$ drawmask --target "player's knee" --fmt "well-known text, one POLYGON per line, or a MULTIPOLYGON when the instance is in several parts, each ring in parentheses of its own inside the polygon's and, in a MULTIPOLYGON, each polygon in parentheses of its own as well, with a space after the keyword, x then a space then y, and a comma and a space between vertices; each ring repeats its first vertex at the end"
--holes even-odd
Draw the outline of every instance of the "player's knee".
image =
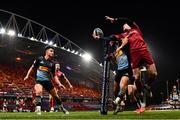
POLYGON ((133 90, 131 89, 129 90, 128 88, 128 93, 129 97, 131 95, 133 95, 133 90))
POLYGON ((127 88, 127 84, 126 83, 122 83, 120 86, 121 89, 126 89, 127 88))
POLYGON ((133 94, 137 89, 135 82, 134 85, 132 85, 133 94))
POLYGON ((61 98, 58 96, 53 96, 54 99, 57 104, 60 105, 62 104, 61 98))
POLYGON ((58 96, 57 92, 55 90, 51 90, 50 93, 52 97, 58 96))
POLYGON ((137 74, 135 76, 134 74, 134 79, 137 80, 139 80, 140 76, 141 75, 137 74))
POLYGON ((129 85, 128 88, 128 95, 133 95, 134 90, 133 89, 133 85, 129 85))
POLYGON ((139 79, 140 77, 140 70, 139 69, 135 69, 134 71, 133 69, 133 76, 135 80, 139 79))
POLYGON ((157 71, 154 71, 150 73, 150 77, 155 79, 156 78, 158 74, 157 71))
POLYGON ((36 96, 42 96, 42 91, 37 91, 36 94, 36 96))
POLYGON ((36 96, 36 103, 35 101, 36 106, 41 106, 42 98, 41 96, 36 96))
POLYGON ((114 91, 117 91, 118 90, 118 86, 115 86, 114 84, 114 91))
POLYGON ((42 89, 37 87, 35 90, 36 97, 37 96, 42 96, 42 89))

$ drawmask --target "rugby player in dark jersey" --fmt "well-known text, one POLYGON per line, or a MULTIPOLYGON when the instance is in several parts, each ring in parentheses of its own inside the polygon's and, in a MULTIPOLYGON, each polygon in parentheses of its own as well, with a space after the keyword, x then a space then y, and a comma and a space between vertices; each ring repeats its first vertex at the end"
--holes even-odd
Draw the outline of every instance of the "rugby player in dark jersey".
MULTIPOLYGON (((131 78, 133 74, 132 73, 130 58, 129 53, 129 44, 126 43, 126 46, 121 50, 116 50, 112 55, 112 52, 109 58, 116 63, 117 67, 116 74, 114 82, 114 86, 115 100, 113 102, 116 106, 116 108, 114 112, 114 114, 116 114, 121 111, 121 102, 124 102, 125 94, 128 87, 128 84, 132 84, 131 78)), ((109 44, 112 46, 114 43, 117 48, 125 44, 124 41, 126 41, 127 38, 123 38, 123 39, 120 38, 115 35, 112 35, 108 37, 102 37, 94 33, 92 35, 94 39, 99 40, 99 39, 104 40, 109 44)))
POLYGON ((25 78, 23 79, 25 80, 29 78, 29 76, 33 69, 36 71, 36 78, 35 91, 36 95, 35 102, 36 106, 35 113, 36 111, 38 115, 41 115, 41 97, 42 99, 43 88, 50 93, 56 102, 58 104, 60 109, 62 110, 64 114, 69 114, 69 113, 63 106, 61 98, 58 96, 57 92, 54 87, 51 81, 56 75, 55 72, 55 64, 52 60, 52 59, 54 56, 54 48, 51 46, 46 46, 45 49, 45 55, 43 56, 38 57, 34 62, 28 71, 28 72, 25 78))

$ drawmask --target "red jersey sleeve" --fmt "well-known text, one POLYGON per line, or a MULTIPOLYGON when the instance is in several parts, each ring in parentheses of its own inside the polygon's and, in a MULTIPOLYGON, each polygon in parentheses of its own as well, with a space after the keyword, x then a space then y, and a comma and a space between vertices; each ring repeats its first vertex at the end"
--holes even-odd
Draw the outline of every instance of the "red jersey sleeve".
POLYGON ((133 24, 134 24, 136 30, 142 35, 142 33, 138 25, 134 22, 133 24))
POLYGON ((64 77, 64 73, 60 72, 62 71, 58 71, 57 70, 56 75, 61 78, 62 77, 64 77))
POLYGON ((123 35, 121 34, 116 34, 118 35, 113 35, 118 39, 124 38, 123 37, 123 35))

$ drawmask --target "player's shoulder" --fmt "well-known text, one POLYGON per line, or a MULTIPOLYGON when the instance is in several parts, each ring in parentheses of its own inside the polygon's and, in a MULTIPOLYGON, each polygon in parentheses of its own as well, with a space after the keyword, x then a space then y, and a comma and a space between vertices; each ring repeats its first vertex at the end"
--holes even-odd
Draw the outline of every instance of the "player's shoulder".
POLYGON ((61 71, 57 71, 56 74, 57 76, 62 77, 64 76, 64 73, 61 71))
POLYGON ((34 63, 37 63, 43 60, 43 56, 39 56, 35 58, 34 63))
POLYGON ((136 29, 132 29, 128 32, 133 33, 138 33, 140 32, 136 29))
POLYGON ((41 60, 45 57, 42 56, 38 56, 37 59, 41 60))
POLYGON ((49 60, 53 65, 54 66, 59 66, 60 64, 58 60, 54 59, 49 59, 49 60))
POLYGON ((120 33, 122 34, 118 34, 114 35, 116 39, 120 39, 124 38, 127 34, 128 33, 120 33))
POLYGON ((36 61, 40 61, 43 60, 43 56, 39 56, 35 58, 36 61))

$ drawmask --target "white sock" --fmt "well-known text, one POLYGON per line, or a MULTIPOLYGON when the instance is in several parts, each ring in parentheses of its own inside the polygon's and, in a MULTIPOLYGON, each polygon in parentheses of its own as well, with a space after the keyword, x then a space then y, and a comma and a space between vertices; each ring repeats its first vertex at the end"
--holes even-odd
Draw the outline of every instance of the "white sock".
POLYGON ((120 97, 118 97, 115 99, 115 103, 118 104, 120 101, 120 97))
POLYGON ((36 111, 41 111, 41 106, 36 106, 36 111))
POLYGON ((50 107, 52 108, 49 110, 54 111, 54 107, 50 107))

